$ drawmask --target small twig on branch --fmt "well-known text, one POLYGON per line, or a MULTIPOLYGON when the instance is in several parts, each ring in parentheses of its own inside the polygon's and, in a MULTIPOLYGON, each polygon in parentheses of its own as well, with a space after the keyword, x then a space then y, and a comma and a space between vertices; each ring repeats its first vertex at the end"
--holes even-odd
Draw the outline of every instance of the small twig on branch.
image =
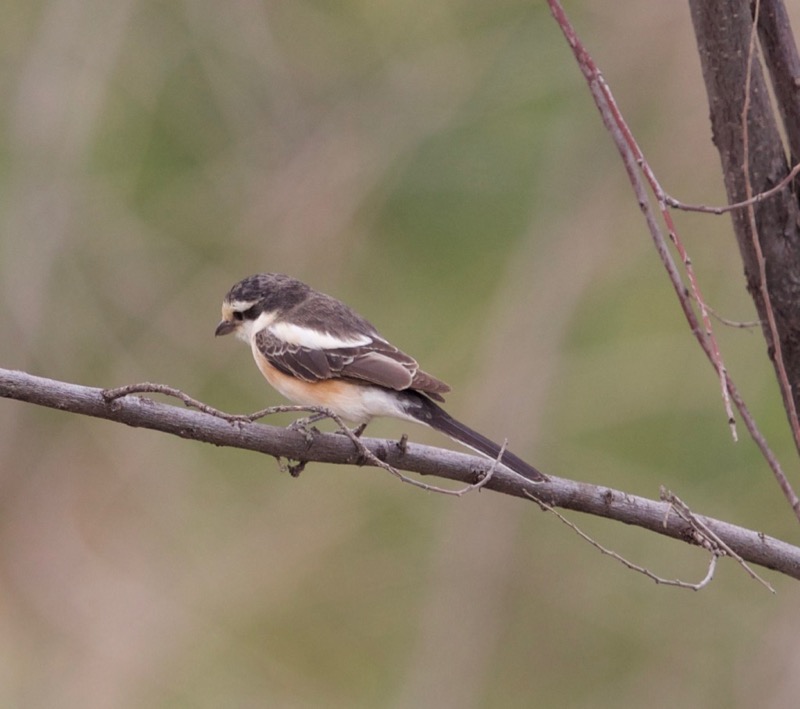
POLYGON ((747 330, 748 331, 752 331, 753 329, 761 326, 761 322, 759 320, 751 321, 739 321, 726 318, 718 313, 710 306, 706 305, 711 316, 722 324, 728 327, 747 330))
POLYGON ((157 393, 176 398, 180 400, 187 406, 230 422, 252 420, 248 417, 228 414, 195 399, 176 388, 167 385, 145 382, 102 390, 102 397, 109 403, 126 396, 141 393, 157 393))
POLYGON ((729 556, 739 563, 750 577, 764 585, 770 592, 775 593, 775 589, 765 580, 760 576, 734 551, 697 516, 691 510, 680 498, 662 487, 660 498, 670 504, 669 511, 677 514, 685 521, 690 524, 696 535, 695 542, 718 556, 724 555, 729 556))
MULTIPOLYGON (((337 414, 321 407, 313 407, 318 408, 336 423, 339 427, 339 431, 345 435, 351 440, 365 460, 376 466, 385 470, 403 482, 427 491, 446 495, 461 496, 467 493, 485 486, 492 477, 506 447, 505 442, 498 457, 494 461, 486 474, 475 483, 459 489, 451 489, 429 484, 405 475, 397 469, 374 454, 368 449, 359 436, 355 434, 337 414)), ((402 444, 402 440, 397 443, 402 444)))
MULTIPOLYGON (((226 413, 195 399, 179 389, 163 384, 144 382, 101 391, 105 401, 111 402, 129 395, 143 393, 157 393, 179 399, 187 406, 221 419, 230 423, 245 422, 252 422, 273 414, 302 412, 311 413, 314 421, 320 418, 329 418, 339 427, 339 431, 351 440, 360 456, 373 465, 382 468, 402 481, 427 491, 459 497, 467 493, 484 487, 491 478, 505 450, 507 442, 503 444, 499 456, 492 464, 487 473, 480 475, 477 482, 458 489, 451 489, 429 484, 407 476, 372 453, 364 444, 358 435, 336 414, 328 408, 319 406, 280 405, 266 408, 250 414, 239 415, 226 413)), ((301 459, 284 467, 279 458, 279 466, 295 478, 300 475, 308 461, 301 459)), ((291 425, 301 424, 307 435, 313 436, 312 432, 303 426, 305 422, 300 420, 291 425)))
POLYGON ((776 195, 786 188, 800 173, 800 162, 793 167, 793 168, 784 178, 773 187, 757 194, 750 198, 739 202, 721 206, 713 206, 689 204, 676 199, 665 192, 663 196, 665 203, 669 206, 684 211, 706 213, 719 215, 756 205, 768 198, 776 195))
POLYGON ((278 405, 265 408, 249 414, 230 414, 210 406, 188 395, 179 389, 167 385, 148 382, 143 382, 102 390, 102 396, 107 402, 112 402, 122 397, 140 393, 157 393, 179 399, 188 407, 196 409, 229 422, 252 422, 270 415, 282 413, 297 413, 301 412, 322 413, 332 418, 332 414, 322 407, 312 407, 296 405, 278 405))
POLYGON ((695 584, 677 579, 667 579, 657 575, 645 567, 636 564, 628 560, 615 551, 609 549, 602 545, 586 533, 552 506, 547 504, 532 493, 526 492, 527 496, 539 505, 542 510, 553 513, 559 520, 571 529, 584 540, 603 554, 609 556, 619 562, 627 568, 642 574, 649 578, 658 584, 671 586, 698 591, 702 589, 710 583, 713 578, 719 554, 712 551, 706 576, 700 581, 695 584))

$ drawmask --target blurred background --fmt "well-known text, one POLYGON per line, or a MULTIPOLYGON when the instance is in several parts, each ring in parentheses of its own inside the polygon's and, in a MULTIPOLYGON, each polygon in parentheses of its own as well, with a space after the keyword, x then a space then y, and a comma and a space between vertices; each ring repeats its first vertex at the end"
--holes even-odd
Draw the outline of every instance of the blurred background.
MULTIPOLYGON (((162 381, 229 412, 249 412, 281 401, 262 380, 243 344, 213 337, 223 293, 243 276, 259 271, 287 272, 347 301, 452 388, 448 410, 549 472, 655 498, 664 484, 698 511, 797 542, 797 524, 742 426, 739 444, 731 441, 715 377, 686 327, 615 152, 560 31, 542 2, 455 0, 376 2, 153 2, 146 0, 9 0, 0 29, 0 366, 96 387, 162 381)), ((773 597, 733 563, 722 562, 712 585, 699 594, 656 585, 600 554, 534 505, 486 492, 459 499, 419 491, 375 469, 310 465, 298 480, 281 473, 271 458, 0 400, 0 705, 11 707, 623 707, 786 707, 800 691, 800 596, 796 582, 762 571, 779 592, 773 597)), ((725 201, 688 10, 684 3, 613 4, 591 0, 566 4, 663 184, 678 199, 711 204, 725 201)), ((728 217, 676 215, 709 303, 728 319, 754 319, 728 217)), ((799 468, 759 332, 717 327, 727 365, 796 486, 799 468)), ((570 515, 600 542, 665 577, 700 580, 708 558, 698 550, 619 524, 570 515)), ((369 433, 449 446, 433 432, 392 421, 374 424, 369 433)))

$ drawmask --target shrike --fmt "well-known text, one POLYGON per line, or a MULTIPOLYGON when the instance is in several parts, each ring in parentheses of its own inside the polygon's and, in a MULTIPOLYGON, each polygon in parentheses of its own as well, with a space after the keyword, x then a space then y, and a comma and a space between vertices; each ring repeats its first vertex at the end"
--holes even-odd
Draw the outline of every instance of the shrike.
MULTIPOLYGON (((256 363, 264 377, 282 395, 299 405, 325 407, 349 422, 365 425, 375 416, 386 416, 421 423, 492 459, 500 457, 502 447, 453 418, 437 404, 450 389, 448 385, 420 369, 416 360, 385 340, 370 323, 342 302, 286 275, 264 273, 247 277, 232 287, 223 300, 222 319, 214 331, 217 336, 233 333, 250 345, 256 363)), ((505 450, 500 459, 503 464, 523 477, 536 482, 547 481, 547 477, 511 452, 505 450)))

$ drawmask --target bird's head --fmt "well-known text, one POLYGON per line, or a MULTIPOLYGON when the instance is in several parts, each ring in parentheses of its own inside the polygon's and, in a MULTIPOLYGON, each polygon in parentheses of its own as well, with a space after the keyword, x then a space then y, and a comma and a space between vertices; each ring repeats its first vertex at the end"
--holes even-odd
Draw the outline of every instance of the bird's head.
POLYGON ((251 275, 233 286, 225 296, 222 306, 222 318, 215 329, 215 337, 234 333, 241 339, 247 342, 251 341, 253 333, 267 325, 281 314, 302 300, 309 289, 306 285, 288 276, 270 273, 251 275))

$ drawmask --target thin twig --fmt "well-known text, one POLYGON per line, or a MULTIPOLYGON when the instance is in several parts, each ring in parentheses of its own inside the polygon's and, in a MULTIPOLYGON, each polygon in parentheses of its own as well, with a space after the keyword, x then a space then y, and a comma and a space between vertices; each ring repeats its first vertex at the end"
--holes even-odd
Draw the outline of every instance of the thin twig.
MULTIPOLYGON (((229 414, 208 405, 194 398, 177 388, 167 385, 148 382, 143 382, 101 391, 103 398, 110 402, 125 396, 141 393, 157 393, 176 398, 188 406, 231 423, 255 421, 269 415, 280 413, 289 413, 304 412, 328 418, 336 423, 340 431, 352 441, 359 455, 376 466, 385 470, 404 482, 427 491, 460 497, 467 493, 484 487, 492 477, 508 443, 503 444, 498 458, 494 460, 488 471, 477 482, 458 489, 449 489, 423 482, 405 475, 372 453, 341 417, 326 407, 316 406, 281 405, 269 407, 250 414, 229 414)), ((294 477, 298 476, 305 466, 306 460, 285 466, 278 460, 281 469, 286 470, 294 477)), ((302 419, 290 425, 303 424, 302 419)))
POLYGON ((792 169, 780 182, 773 187, 752 197, 739 202, 721 206, 713 206, 690 204, 680 201, 664 192, 663 196, 665 203, 669 206, 683 211, 707 213, 718 215, 753 206, 780 192, 788 186, 800 172, 800 163, 797 163, 792 169))
POLYGON ((753 329, 761 326, 761 320, 747 321, 739 321, 730 319, 723 316, 718 313, 710 306, 706 305, 710 315, 720 323, 728 327, 750 331, 753 329))
POLYGON ((278 405, 265 408, 250 414, 231 414, 212 407, 190 396, 179 389, 168 385, 148 382, 143 382, 102 390, 102 396, 107 402, 111 402, 122 397, 139 393, 157 393, 179 399, 188 407, 193 408, 229 422, 252 422, 270 415, 281 413, 293 413, 304 412, 319 413, 328 411, 320 407, 313 407, 294 405, 278 405))
POLYGON ((626 559, 618 553, 603 546, 568 519, 552 506, 542 500, 529 491, 526 491, 526 495, 539 505, 543 510, 553 513, 559 520, 570 528, 579 536, 602 553, 616 560, 629 569, 642 574, 659 584, 699 591, 709 584, 713 578, 719 553, 712 551, 710 557, 708 570, 704 578, 695 584, 677 579, 667 579, 657 575, 645 567, 636 564, 626 559))
POLYGON ((734 551, 697 516, 691 510, 680 498, 662 487, 660 498, 670 504, 669 510, 676 512, 685 522, 689 523, 697 535, 697 543, 703 546, 716 554, 729 556, 739 563, 742 567, 753 579, 758 581, 770 591, 776 593, 774 588, 751 568, 744 559, 734 551))
POLYGON ((219 410, 191 397, 175 387, 167 385, 148 382, 143 382, 123 386, 111 389, 104 389, 101 394, 105 400, 110 403, 125 396, 140 393, 157 393, 176 398, 182 401, 187 407, 191 407, 230 422, 245 420, 250 420, 246 417, 229 414, 219 410))
MULTIPOLYGON (((458 489, 451 489, 429 484, 407 476, 371 452, 357 434, 345 424, 342 418, 330 410, 323 407, 309 407, 304 410, 313 410, 326 416, 336 423, 340 432, 349 438, 355 446, 359 455, 377 467, 382 468, 402 481, 424 490, 436 493, 460 497, 465 494, 484 487, 491 479, 505 451, 507 440, 502 446, 499 454, 489 469, 477 482, 458 489)), ((401 437, 397 445, 404 445, 401 437)))

